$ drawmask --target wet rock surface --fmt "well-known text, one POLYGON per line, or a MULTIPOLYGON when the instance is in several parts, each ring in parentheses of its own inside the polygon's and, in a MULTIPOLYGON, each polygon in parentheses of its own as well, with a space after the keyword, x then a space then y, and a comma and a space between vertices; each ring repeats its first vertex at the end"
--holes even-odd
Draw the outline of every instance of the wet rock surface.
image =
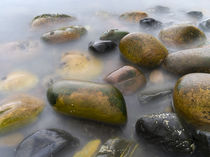
POLYGON ((148 16, 147 13, 139 11, 135 11, 133 12, 127 12, 120 15, 120 19, 130 22, 140 22, 138 21, 148 16))
POLYGON ((36 118, 42 111, 44 107, 45 106, 43 101, 35 97, 27 95, 22 95, 24 94, 20 95, 13 96, 1 101, 0 104, 1 104, 0 109, 0 132, 5 132, 16 128, 24 125, 30 122, 36 118))
POLYGON ((141 27, 145 29, 156 29, 161 27, 162 25, 162 23, 160 21, 156 20, 153 18, 143 18, 145 19, 141 19, 139 22, 140 26, 141 27))
POLYGON ((60 63, 60 66, 57 71, 58 75, 59 75, 64 79, 73 79, 86 80, 90 80, 94 78, 100 74, 102 72, 103 66, 102 62, 98 59, 90 55, 87 55, 86 52, 82 52, 77 50, 73 50, 68 52, 67 52, 62 55, 60 63))
POLYGON ((138 144, 133 141, 129 140, 127 140, 116 137, 117 138, 113 138, 106 141, 105 144, 102 145, 99 151, 96 156, 97 157, 125 157, 129 156, 134 157, 138 157, 140 154, 141 150, 138 144))
POLYGON ((66 147, 70 147, 68 148, 71 149, 77 146, 79 143, 78 139, 77 139, 70 134, 62 130, 56 129, 47 129, 43 130, 40 130, 27 137, 18 145, 16 149, 16 153, 15 157, 51 157, 56 156, 56 153, 60 151, 66 147))
POLYGON ((136 133, 140 136, 142 136, 150 141, 150 142, 155 143, 160 146, 166 151, 172 152, 189 153, 189 154, 193 153, 193 152, 195 148, 192 137, 189 137, 185 131, 179 120, 176 115, 177 114, 171 113, 162 113, 158 114, 146 115, 140 118, 136 123, 136 133))
POLYGON ((105 53, 105 52, 113 50, 117 45, 112 41, 110 40, 105 40, 103 41, 94 41, 90 42, 88 46, 90 50, 91 50, 98 53, 105 53))
POLYGON ((144 87, 146 83, 146 79, 143 73, 139 70, 131 66, 124 66, 112 72, 106 76, 105 81, 112 84, 119 89, 122 93, 126 94, 130 94, 135 92, 139 89, 144 87))
POLYGON ((181 25, 177 25, 166 28, 160 31, 159 36, 160 39, 163 43, 165 45, 168 47, 170 47, 176 49, 184 49, 195 48, 203 45, 206 41, 206 37, 204 33, 201 30, 194 26, 192 25, 185 24, 181 25))
POLYGON ((101 141, 98 139, 94 140, 93 140, 87 143, 79 152, 75 153, 73 157, 91 157, 95 156, 98 150, 100 145, 101 145, 101 141))
POLYGON ((34 18, 32 21, 31 25, 33 28, 37 28, 51 26, 56 24, 63 23, 75 20, 76 18, 72 16, 64 14, 41 14, 43 15, 39 15, 35 17, 34 18))
POLYGON ((169 71, 180 75, 196 72, 205 72, 209 73, 210 71, 210 48, 206 47, 208 48, 200 48, 184 50, 169 54, 165 59, 163 64, 165 68, 169 71))
POLYGON ((209 74, 201 73, 191 73, 193 74, 189 74, 185 75, 178 80, 175 86, 173 96, 173 100, 175 109, 177 114, 188 123, 201 130, 210 131, 210 101, 210 89, 209 91, 210 83, 209 84, 210 76, 209 74))
POLYGON ((130 33, 123 38, 121 39, 119 47, 121 52, 125 58, 134 63, 148 68, 155 67, 159 66, 167 55, 168 53, 167 49, 166 49, 163 44, 154 37, 152 35, 141 33, 130 33))
POLYGON ((63 43, 68 41, 72 41, 78 39, 82 36, 86 34, 87 30, 84 27, 80 26, 68 26, 70 27, 65 27, 57 29, 58 30, 53 30, 49 32, 43 34, 42 37, 43 40, 50 43, 63 43))
POLYGON ((75 117, 93 120, 110 124, 117 125, 121 125, 126 123, 127 117, 126 105, 123 97, 120 91, 116 88, 110 85, 106 84, 100 84, 89 82, 81 81, 67 80, 59 81, 55 83, 48 89, 47 93, 47 97, 49 102, 55 110, 61 113, 75 117))
POLYGON ((115 42, 119 42, 125 35, 129 34, 129 32, 116 29, 110 29, 112 30, 108 30, 108 31, 103 33, 100 37, 100 40, 110 40, 115 42))
POLYGON ((39 81, 37 77, 37 76, 26 71, 24 71, 18 70, 20 71, 15 71, 10 73, 6 76, 2 77, 2 79, 0 81, 0 91, 3 92, 11 92, 27 90, 34 87, 38 82, 39 81))

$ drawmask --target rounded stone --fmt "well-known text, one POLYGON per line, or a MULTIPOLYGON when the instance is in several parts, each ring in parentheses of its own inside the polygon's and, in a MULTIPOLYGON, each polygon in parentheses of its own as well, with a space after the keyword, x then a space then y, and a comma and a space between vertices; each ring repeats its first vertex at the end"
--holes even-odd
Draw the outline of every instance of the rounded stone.
POLYGON ((132 33, 125 36, 125 37, 121 39, 119 47, 121 52, 125 58, 132 62, 141 66, 148 67, 148 68, 155 67, 159 66, 168 54, 168 52, 167 50, 161 42, 151 35, 142 33, 132 33))
POLYGON ((210 71, 210 49, 209 47, 205 47, 203 48, 199 48, 183 50, 174 53, 170 53, 165 59, 163 64, 166 69, 172 73, 181 75, 190 73, 195 72, 205 72, 209 73, 210 71))
POLYGON ((103 65, 101 61, 92 56, 86 54, 76 50, 74 50, 63 54, 61 58, 61 61, 60 66, 58 70, 58 73, 62 78, 67 79, 75 79, 86 80, 90 80, 97 76, 101 73, 103 65))
POLYGON ((129 22, 140 22, 138 21, 148 16, 147 13, 139 11, 134 11, 132 12, 127 12, 120 15, 120 19, 122 19, 129 22))
POLYGON ((84 27, 80 26, 67 26, 69 27, 65 27, 54 30, 48 32, 43 34, 42 37, 43 40, 50 43, 63 43, 68 41, 72 41, 80 38, 85 34, 86 34, 87 30, 84 27))
POLYGON ((180 78, 177 82, 174 89, 173 97, 173 101, 176 113, 180 116, 181 120, 182 119, 189 124, 200 130, 210 131, 210 79, 210 74, 200 73, 191 73, 193 74, 188 74, 180 78))
POLYGON ((58 81, 51 85, 47 92, 47 97, 49 102, 56 111, 70 116, 102 122, 114 125, 121 125, 126 123, 127 119, 127 114, 125 101, 120 91, 116 88, 108 84, 102 84, 84 81, 68 80, 64 80, 62 81, 58 81))
POLYGON ((37 77, 33 74, 26 71, 15 71, 10 73, 6 76, 1 78, 0 83, 0 91, 6 92, 19 91, 27 90, 34 87, 38 82, 39 81, 37 77))
POLYGON ((130 94, 135 92, 139 89, 144 87, 146 83, 146 79, 143 73, 139 70, 131 66, 124 66, 114 71, 109 74, 108 75, 105 79, 105 81, 112 84, 119 89, 122 93, 126 94, 130 94))
POLYGON ((17 95, 6 99, 1 101, 0 104, 1 104, 0 109, 0 132, 4 132, 10 130, 8 129, 13 129, 21 126, 32 121, 33 120, 40 114, 43 109, 45 105, 43 101, 37 98, 32 96, 26 95, 20 94, 22 95, 17 95))
POLYGON ((34 17, 34 19, 32 21, 31 26, 34 28, 44 27, 58 24, 67 22, 75 20, 75 17, 70 16, 65 14, 44 14, 34 17))
POLYGON ((169 27, 160 31, 159 36, 160 39, 163 43, 165 45, 168 47, 178 49, 182 49, 195 48, 203 45, 206 41, 206 37, 204 33, 199 29, 196 27, 192 25, 188 25, 182 24, 184 25, 178 25, 169 27))

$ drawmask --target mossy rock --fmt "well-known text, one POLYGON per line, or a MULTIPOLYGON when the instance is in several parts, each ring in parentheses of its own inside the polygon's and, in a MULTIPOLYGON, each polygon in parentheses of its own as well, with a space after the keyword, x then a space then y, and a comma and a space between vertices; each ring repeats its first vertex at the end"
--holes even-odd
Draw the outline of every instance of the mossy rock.
POLYGON ((209 47, 205 47, 203 48, 199 48, 183 50, 173 53, 171 53, 165 58, 163 66, 169 71, 173 73, 181 75, 196 72, 205 72, 209 73, 210 71, 210 49, 209 47))
POLYGON ((108 30, 108 31, 103 33, 100 38, 100 40, 110 40, 115 42, 119 42, 125 35, 129 34, 129 32, 116 29, 110 29, 112 30, 108 30))
POLYGON ((166 48, 161 43, 161 42, 151 35, 142 33, 132 33, 125 36, 125 37, 121 39, 119 47, 121 52, 125 58, 134 63, 145 67, 151 68, 159 66, 168 54, 168 52, 166 48))
POLYGON ((86 34, 87 30, 84 27, 80 26, 68 26, 70 27, 65 27, 54 30, 43 34, 42 37, 43 40, 50 43, 63 43, 69 41, 75 40, 78 39, 85 34, 86 34))
POLYGON ((72 116, 80 118, 88 119, 92 120, 111 124, 120 125, 125 124, 127 119, 126 105, 123 97, 120 91, 116 88, 110 85, 106 84, 100 84, 91 82, 71 80, 64 80, 62 81, 58 81, 53 84, 47 91, 47 97, 49 102, 55 110, 61 113, 72 116))
POLYGON ((142 151, 139 145, 135 142, 131 140, 122 139, 117 137, 108 140, 102 145, 99 151, 96 156, 97 157, 137 157, 141 156, 141 153, 142 151))
POLYGON ((177 82, 174 89, 173 97, 173 101, 176 112, 181 118, 182 119, 188 123, 194 126, 198 129, 203 130, 210 131, 210 79, 210 74, 200 73, 191 73, 193 74, 188 74, 180 78, 177 82))
POLYGON ((95 57, 85 54, 85 52, 82 52, 77 50, 73 50, 63 54, 61 58, 60 65, 57 71, 58 75, 62 77, 60 78, 67 79, 75 79, 86 80, 90 80, 96 77, 102 72, 103 66, 102 62, 98 59, 95 58, 95 57))
POLYGON ((76 153, 75 153, 73 157, 94 157, 96 154, 98 150, 101 143, 102 142, 98 139, 94 140, 93 140, 87 143, 82 149, 83 150, 81 150, 76 153))
POLYGON ((109 74, 108 75, 105 79, 105 81, 112 84, 119 89, 122 93, 127 94, 131 94, 135 92, 139 89, 144 87, 146 84, 146 79, 143 73, 139 70, 131 66, 124 66, 114 71, 109 74))
POLYGON ((32 21, 31 25, 33 28, 42 27, 58 24, 71 21, 75 20, 76 18, 69 15, 63 14, 44 14, 34 17, 34 19, 32 21))
POLYGON ((0 132, 4 132, 14 128, 19 127, 27 123, 28 123, 36 118, 39 113, 43 110, 44 106, 45 106, 43 101, 35 97, 34 97, 27 95, 16 95, 18 96, 11 97, 7 99, 2 101, 0 104, 1 104, 0 109, 0 132))
POLYGON ((120 15, 120 19, 130 22, 138 22, 142 19, 148 16, 147 13, 139 11, 135 11, 131 12, 127 12, 120 15))
POLYGON ((204 33, 199 29, 196 27, 192 25, 182 24, 184 25, 178 25, 169 27, 160 31, 159 36, 160 40, 168 47, 176 49, 184 49, 195 48, 203 45, 206 41, 206 37, 204 33))

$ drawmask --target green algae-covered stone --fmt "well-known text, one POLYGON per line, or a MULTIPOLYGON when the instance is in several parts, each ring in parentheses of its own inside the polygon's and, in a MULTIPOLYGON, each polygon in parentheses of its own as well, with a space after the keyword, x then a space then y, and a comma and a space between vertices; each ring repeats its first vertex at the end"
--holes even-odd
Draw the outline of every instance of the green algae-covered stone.
POLYGON ((127 12, 120 15, 120 19, 130 22, 140 22, 138 21, 148 16, 147 13, 139 11, 134 11, 132 12, 127 12))
POLYGON ((174 106, 177 113, 181 118, 182 119, 188 123, 194 126, 199 129, 203 130, 207 130, 210 131, 210 74, 200 73, 191 73, 193 74, 188 74, 180 78, 177 82, 174 89, 173 98, 174 106))
POLYGON ((101 145, 101 141, 98 139, 94 140, 93 140, 87 143, 81 150, 76 153, 75 153, 73 157, 94 157, 96 154, 98 150, 100 145, 101 145))
POLYGON ((59 81, 55 83, 48 89, 47 94, 48 100, 52 106, 55 110, 64 114, 80 118, 88 119, 106 123, 113 124, 123 124, 127 121, 126 105, 123 97, 119 90, 112 86, 107 84, 101 84, 89 82, 82 81, 68 80, 62 80, 64 81, 59 81))
POLYGON ((126 31, 122 31, 117 29, 110 29, 112 30, 108 30, 108 31, 103 33, 100 38, 100 40, 109 40, 118 42, 126 35, 130 33, 126 31))
POLYGON ((207 48, 199 48, 184 50, 169 54, 165 59, 163 64, 164 66, 167 70, 176 74, 180 74, 181 75, 194 72, 205 72, 209 73, 210 71, 210 48, 206 47, 207 48))
POLYGON ((119 138, 111 138, 113 139, 109 139, 104 145, 102 145, 99 151, 96 156, 97 157, 139 157, 142 155, 140 155, 142 150, 140 148, 138 144, 133 141, 129 140, 127 140, 119 138))
POLYGON ((60 28, 46 33, 45 32, 42 36, 42 39, 47 42, 54 43, 61 43, 74 40, 78 39, 86 33, 87 31, 84 27, 80 26, 69 26, 67 27, 60 28))
POLYGON ((48 26, 55 24, 63 23, 66 22, 70 21, 75 20, 75 17, 70 16, 65 14, 44 14, 34 17, 34 19, 32 21, 31 26, 34 28, 48 26))
POLYGON ((44 106, 44 102, 37 98, 27 95, 18 95, 4 100, 1 102, 0 103, 1 104, 0 109, 0 132, 3 132, 13 128, 18 127, 31 121, 36 118, 38 114, 42 111, 45 105, 44 106))
POLYGON ((168 53, 167 49, 161 43, 161 42, 151 35, 142 33, 132 33, 127 35, 121 39, 119 47, 121 52, 125 58, 132 62, 141 66, 147 67, 149 68, 159 66, 167 55, 168 53))
POLYGON ((204 33, 199 29, 196 27, 192 25, 175 25, 177 26, 172 26, 161 31, 160 30, 159 36, 160 40, 167 46, 173 48, 182 49, 195 48, 201 46, 205 43, 206 39, 206 37, 204 33))

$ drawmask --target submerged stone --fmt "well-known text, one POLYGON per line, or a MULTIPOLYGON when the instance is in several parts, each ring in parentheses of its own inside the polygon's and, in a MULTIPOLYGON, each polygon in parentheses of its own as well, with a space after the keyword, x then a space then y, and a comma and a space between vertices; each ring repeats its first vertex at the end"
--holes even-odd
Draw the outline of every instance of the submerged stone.
POLYGON ((95 140, 93 140, 87 143, 79 152, 75 153, 73 157, 94 157, 96 154, 98 150, 101 143, 101 141, 97 139, 95 140))
POLYGON ((154 102, 160 99, 162 99, 166 97, 166 96, 170 96, 172 92, 172 91, 173 90, 169 89, 165 88, 167 89, 150 90, 147 90, 147 89, 140 92, 139 91, 138 100, 141 104, 145 104, 153 101, 154 102))
POLYGON ((187 15, 190 17, 198 19, 202 19, 203 15, 204 14, 200 11, 190 11, 186 13, 188 14, 187 15))
POLYGON ((130 22, 140 22, 138 21, 148 16, 147 13, 139 11, 134 11, 132 12, 127 12, 123 14, 120 15, 120 19, 130 22))
POLYGON ((63 81, 59 81, 55 83, 48 89, 47 93, 47 97, 49 102, 55 110, 61 113, 75 117, 87 119, 111 124, 116 125, 121 125, 126 123, 127 117, 126 106, 125 101, 120 91, 116 88, 110 85, 106 84, 102 84, 82 81, 70 80, 65 80, 63 81))
POLYGON ((0 81, 0 91, 7 92, 18 91, 27 90, 34 87, 38 82, 39 81, 37 77, 34 75, 28 72, 24 71, 15 71, 8 74, 8 75, 1 78, 0 81))
POLYGON ((133 141, 129 140, 127 140, 119 138, 114 138, 107 140, 101 147, 99 151, 96 156, 97 157, 139 157, 139 154, 140 156, 142 150, 141 149, 138 144, 133 141))
POLYGON ((41 45, 39 41, 33 40, 29 40, 25 41, 14 41, 0 44, 0 57, 1 59, 12 60, 14 62, 22 61, 28 59, 30 59, 36 56, 40 50, 41 49, 41 45))
POLYGON ((80 26, 68 26, 70 27, 65 27, 54 30, 43 34, 42 37, 43 40, 50 43, 63 43, 69 41, 75 40, 81 38, 85 33, 86 35, 87 30, 84 27, 80 26))
POLYGON ((162 26, 162 22, 159 21, 154 19, 155 18, 144 18, 140 20, 139 23, 142 28, 149 29, 156 29, 161 27, 162 26))
POLYGON ((200 48, 184 50, 173 53, 170 53, 165 59, 163 64, 166 69, 171 72, 177 74, 181 75, 189 73, 198 72, 205 72, 209 73, 210 71, 210 48, 208 47, 203 47, 205 48, 200 48))
POLYGON ((106 76, 105 81, 112 84, 119 89, 122 93, 126 94, 130 94, 135 92, 139 89, 145 86, 146 82, 146 79, 143 73, 139 70, 131 66, 124 66, 112 72, 106 76))
POLYGON ((160 30, 159 36, 160 40, 167 46, 171 48, 179 49, 183 49, 194 48, 201 46, 206 42, 206 37, 204 33, 199 29, 196 27, 192 25, 175 25, 162 30, 161 32, 160 30))
POLYGON ((14 128, 19 127, 30 122, 36 118, 42 111, 44 107, 45 106, 43 101, 35 97, 34 97, 27 95, 16 95, 18 96, 11 97, 0 102, 1 106, 0 107, 0 132, 4 132, 14 128))
POLYGON ((32 21, 31 25, 33 28, 44 27, 53 25, 67 22, 75 20, 75 17, 69 16, 71 15, 61 14, 44 14, 34 17, 34 19, 32 21))
POLYGON ((103 65, 101 61, 92 56, 85 54, 85 52, 80 53, 82 52, 75 50, 67 52, 63 56, 62 54, 60 66, 58 70, 58 73, 62 78, 67 79, 75 79, 86 80, 90 80, 94 78, 100 74, 103 68, 103 65))
POLYGON ((77 146, 79 142, 78 139, 77 139, 70 134, 62 130, 56 129, 48 129, 44 130, 40 130, 27 137, 20 143, 16 149, 16 156, 14 157, 51 157, 55 155, 55 154, 63 149, 68 146, 69 147, 72 149, 73 148, 77 146))
POLYGON ((151 12, 162 14, 166 13, 170 13, 170 8, 169 8, 165 6, 159 5, 158 5, 151 9, 153 11, 151 12))
POLYGON ((142 136, 151 142, 156 144, 160 146, 166 151, 172 152, 187 153, 193 153, 193 152, 195 148, 192 137, 188 136, 176 115, 173 113, 160 113, 162 114, 158 114, 146 115, 140 118, 136 123, 136 133, 140 136, 142 136))
POLYGON ((110 29, 112 30, 108 30, 108 31, 103 33, 100 38, 100 40, 110 40, 116 42, 118 42, 126 35, 130 33, 126 31, 122 31, 117 29, 110 29))
POLYGON ((209 32, 210 30, 210 19, 209 19, 202 21, 199 25, 200 28, 205 31, 209 32))
POLYGON ((141 66, 147 67, 150 68, 159 66, 165 58, 167 56, 168 52, 167 50, 161 42, 151 35, 142 33, 130 33, 121 39, 119 47, 121 52, 125 58, 132 62, 141 66))
POLYGON ((103 40, 105 41, 100 41, 90 42, 88 47, 90 47, 88 48, 95 52, 101 53, 105 53, 105 52, 113 50, 117 45, 112 41, 110 40, 103 40))

